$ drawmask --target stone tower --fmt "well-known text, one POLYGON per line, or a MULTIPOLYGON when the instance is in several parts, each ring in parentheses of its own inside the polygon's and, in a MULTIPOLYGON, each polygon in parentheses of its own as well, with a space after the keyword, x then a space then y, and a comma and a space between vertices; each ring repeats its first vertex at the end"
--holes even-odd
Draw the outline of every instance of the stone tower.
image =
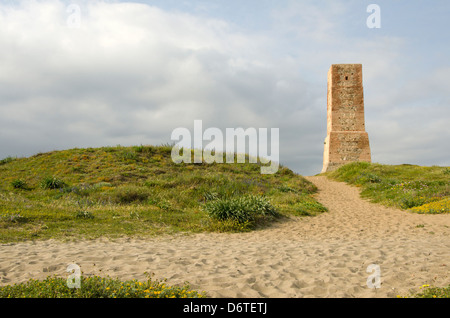
POLYGON ((363 89, 362 78, 362 64, 333 64, 330 68, 328 72, 327 105, 327 134, 324 145, 323 167, 322 172, 332 171, 345 164, 356 161, 362 161, 371 162, 371 157, 368 134, 365 130, 363 89))

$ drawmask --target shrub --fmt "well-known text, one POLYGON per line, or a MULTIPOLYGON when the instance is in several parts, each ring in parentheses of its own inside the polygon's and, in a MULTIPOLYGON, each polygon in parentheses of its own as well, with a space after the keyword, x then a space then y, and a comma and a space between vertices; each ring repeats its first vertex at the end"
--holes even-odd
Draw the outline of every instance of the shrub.
POLYGON ((41 183, 41 187, 44 189, 60 189, 65 187, 66 185, 67 184, 63 181, 57 178, 52 176, 48 176, 43 179, 41 183))
POLYGON ((405 209, 409 209, 415 207, 420 206, 426 203, 426 199, 427 198, 419 196, 410 194, 402 198, 400 204, 401 208, 405 209))
POLYGON ((251 223, 255 221, 258 216, 276 216, 277 213, 274 207, 263 197, 251 195, 244 196, 227 199, 219 199, 208 202, 205 204, 204 208, 211 218, 222 220, 234 220, 240 223, 250 222, 251 223))
POLYGON ((21 179, 17 179, 11 182, 12 186, 16 189, 27 189, 27 185, 26 182, 21 179))
POLYGON ((276 216, 278 214, 277 213, 276 209, 272 206, 268 200, 261 196, 258 196, 251 195, 243 197, 244 201, 244 202, 248 207, 249 209, 253 210, 256 214, 276 216))

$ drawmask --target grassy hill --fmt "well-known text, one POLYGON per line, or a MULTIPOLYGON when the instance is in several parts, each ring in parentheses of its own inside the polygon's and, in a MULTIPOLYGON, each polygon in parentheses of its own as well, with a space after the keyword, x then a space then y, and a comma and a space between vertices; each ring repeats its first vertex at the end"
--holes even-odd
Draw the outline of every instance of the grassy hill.
POLYGON ((436 166, 428 167, 412 165, 385 165, 373 163, 360 162, 356 162, 341 167, 335 171, 326 173, 327 176, 333 179, 346 182, 361 187, 361 196, 369 199, 374 202, 407 210, 418 213, 426 213, 430 214, 445 213, 450 213, 450 167, 442 167, 436 166))
POLYGON ((327 210, 312 198, 316 186, 282 165, 275 175, 261 175, 260 164, 241 163, 229 164, 176 164, 171 161, 171 146, 146 146, 118 147, 75 149, 37 154, 28 158, 6 158, 0 161, 0 242, 18 241, 32 239, 96 238, 101 236, 116 237, 126 235, 136 235, 140 236, 182 232, 227 231, 248 231, 290 216, 309 216, 327 210))

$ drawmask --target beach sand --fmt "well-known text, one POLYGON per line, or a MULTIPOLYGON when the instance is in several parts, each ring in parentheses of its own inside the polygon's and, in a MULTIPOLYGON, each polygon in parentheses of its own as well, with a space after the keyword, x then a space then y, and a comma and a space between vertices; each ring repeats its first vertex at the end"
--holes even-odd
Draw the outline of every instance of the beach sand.
POLYGON ((358 188, 330 180, 322 176, 306 177, 320 188, 316 198, 330 210, 315 217, 292 218, 287 221, 278 222, 269 228, 252 232, 231 234, 219 233, 191 234, 137 239, 125 238, 114 240, 103 239, 62 242, 54 240, 7 244, 0 245, 0 285, 22 282, 31 278, 42 279, 50 275, 68 277, 67 266, 72 263, 79 264, 84 275, 99 275, 131 279, 146 280, 145 272, 154 273, 154 279, 166 278, 168 284, 182 284, 187 280, 193 289, 205 291, 212 297, 395 297, 399 295, 407 296, 410 291, 420 291, 421 285, 444 286, 450 284, 450 215, 419 215, 371 203, 360 198, 358 188), (368 288, 367 281, 372 272, 366 272, 371 263, 380 266, 381 288, 368 288))

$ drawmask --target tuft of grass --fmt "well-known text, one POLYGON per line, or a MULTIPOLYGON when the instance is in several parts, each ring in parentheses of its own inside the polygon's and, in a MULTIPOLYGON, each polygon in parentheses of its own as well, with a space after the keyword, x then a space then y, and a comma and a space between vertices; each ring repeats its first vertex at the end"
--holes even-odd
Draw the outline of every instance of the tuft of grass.
POLYGON ((266 198, 260 196, 249 195, 245 196, 241 196, 227 199, 217 199, 207 202, 204 207, 205 211, 213 218, 221 221, 230 220, 237 222, 237 224, 245 224, 246 227, 254 224, 260 218, 278 216, 278 213, 266 198))
POLYGON ((341 167, 333 172, 326 173, 327 176, 333 179, 346 182, 361 187, 361 196, 369 199, 374 202, 407 210, 418 213, 426 213, 433 214, 450 212, 450 174, 446 172, 450 169, 449 168, 436 166, 428 167, 409 165, 383 165, 374 163, 360 162, 354 162, 341 167))
POLYGON ((116 278, 95 276, 80 276, 80 288, 69 288, 66 279, 54 276, 49 276, 43 280, 39 280, 31 279, 24 283, 17 284, 0 287, 0 298, 205 298, 207 293, 192 290, 187 282, 182 286, 171 286, 166 284, 165 280, 152 280, 148 274, 148 279, 145 281, 130 280, 122 281, 116 278))
POLYGON ((12 181, 11 184, 14 187, 12 188, 19 189, 26 189, 28 188, 27 184, 24 180, 20 179, 16 179, 12 181))
POLYGON ((44 189, 61 189, 65 187, 66 185, 66 183, 60 179, 56 177, 52 176, 46 176, 41 182, 41 187, 44 189))

